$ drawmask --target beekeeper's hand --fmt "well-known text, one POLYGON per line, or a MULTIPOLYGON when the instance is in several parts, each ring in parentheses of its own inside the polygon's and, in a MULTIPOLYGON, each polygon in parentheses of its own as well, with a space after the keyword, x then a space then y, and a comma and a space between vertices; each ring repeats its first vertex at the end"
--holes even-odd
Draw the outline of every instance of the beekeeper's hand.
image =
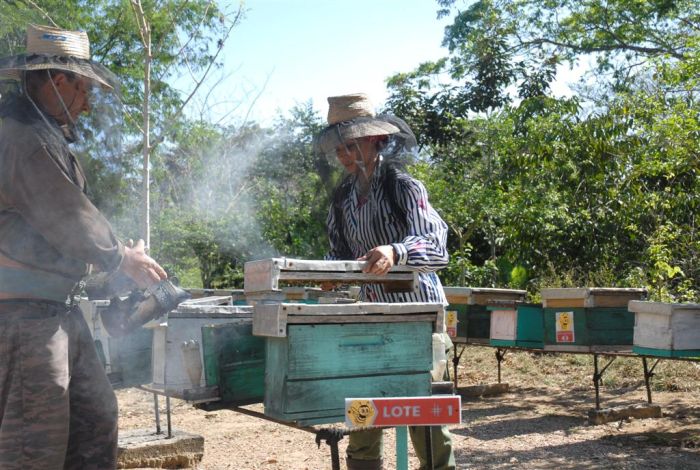
POLYGON ((135 245, 131 240, 124 245, 124 257, 120 266, 120 270, 135 281, 139 288, 144 289, 162 280, 167 278, 167 273, 156 261, 146 254, 145 243, 143 240, 138 240, 135 245))
POLYGON ((367 261, 362 272, 378 275, 385 275, 394 265, 395 255, 394 248, 390 245, 382 245, 374 248, 358 259, 358 261, 367 261))

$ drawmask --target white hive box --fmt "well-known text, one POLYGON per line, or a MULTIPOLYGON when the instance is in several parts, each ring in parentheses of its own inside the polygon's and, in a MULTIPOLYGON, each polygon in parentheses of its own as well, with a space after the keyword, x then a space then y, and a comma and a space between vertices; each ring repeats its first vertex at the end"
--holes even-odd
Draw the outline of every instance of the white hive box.
POLYGON ((634 352, 640 354, 667 357, 700 357, 700 304, 663 303, 659 302, 631 301, 627 308, 635 314, 634 338, 634 352))
POLYGON ((90 300, 81 297, 79 305, 94 341, 99 354, 102 347, 102 357, 106 373, 111 373, 112 369, 110 349, 110 338, 102 323, 100 312, 110 306, 110 300, 90 300))
MULTIPOLYGON (((187 301, 159 321, 146 325, 153 329, 153 363, 152 383, 143 387, 168 396, 189 400, 196 400, 199 394, 202 399, 206 398, 202 341, 202 327, 208 325, 217 325, 227 323, 252 322, 252 307, 226 305, 206 304, 203 299, 197 299, 196 303, 190 305, 187 301)), ((221 298, 217 298, 216 302, 221 302, 221 298)), ((227 304, 231 301, 229 296, 227 304)))

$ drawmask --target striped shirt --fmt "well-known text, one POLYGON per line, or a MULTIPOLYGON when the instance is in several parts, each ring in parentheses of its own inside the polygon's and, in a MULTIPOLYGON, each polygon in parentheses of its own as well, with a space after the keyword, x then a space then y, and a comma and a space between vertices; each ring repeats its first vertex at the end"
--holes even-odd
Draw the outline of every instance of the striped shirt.
POLYGON ((446 248, 447 226, 428 201, 427 191, 421 182, 404 173, 397 176, 406 190, 399 192, 397 202, 406 213, 407 229, 397 222, 390 203, 381 184, 381 173, 384 166, 380 163, 373 173, 369 195, 364 199, 358 194, 357 184, 353 184, 341 207, 343 234, 339 233, 334 207, 330 208, 327 222, 330 250, 325 259, 342 259, 341 248, 344 239, 354 258, 359 258, 375 247, 383 245, 392 245, 396 253, 397 265, 405 265, 413 268, 419 272, 419 288, 416 292, 398 293, 385 292, 381 285, 366 285, 362 287, 361 300, 373 302, 426 302, 447 304, 440 281, 435 271, 447 266, 449 256, 446 248))

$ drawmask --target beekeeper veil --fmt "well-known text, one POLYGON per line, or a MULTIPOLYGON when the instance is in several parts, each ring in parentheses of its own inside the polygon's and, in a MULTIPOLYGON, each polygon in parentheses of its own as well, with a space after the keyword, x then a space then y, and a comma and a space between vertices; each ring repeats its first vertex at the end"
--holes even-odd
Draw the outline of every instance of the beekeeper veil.
POLYGON ((46 26, 28 25, 26 36, 26 52, 21 54, 0 59, 0 79, 16 82, 16 91, 21 98, 25 98, 49 128, 58 128, 69 141, 74 141, 87 134, 96 138, 109 138, 114 142, 116 136, 120 135, 122 113, 116 77, 102 65, 91 60, 89 41, 86 33, 82 31, 68 31, 46 26), (60 93, 52 78, 62 72, 71 83, 78 77, 82 78, 76 87, 76 91, 87 97, 86 105, 78 107, 77 94, 65 96, 60 93), (44 103, 38 103, 31 91, 38 83, 49 88, 46 92, 51 98, 54 109, 48 110, 44 103), (92 118, 81 123, 77 118, 80 112, 90 110, 92 118))
POLYGON ((314 142, 315 151, 326 156, 329 162, 337 162, 336 154, 337 150, 352 145, 356 139, 373 136, 387 136, 386 140, 378 151, 384 160, 403 158, 413 154, 416 149, 416 140, 415 136, 409 127, 402 119, 388 115, 375 115, 372 104, 366 94, 354 94, 328 97, 329 108, 327 121, 329 125, 319 133, 314 142))

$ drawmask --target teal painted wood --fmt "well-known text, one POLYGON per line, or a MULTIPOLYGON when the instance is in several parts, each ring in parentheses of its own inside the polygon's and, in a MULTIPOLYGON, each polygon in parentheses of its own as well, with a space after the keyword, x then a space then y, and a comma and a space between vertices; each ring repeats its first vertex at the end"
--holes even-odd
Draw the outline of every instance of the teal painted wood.
POLYGON ((234 404, 238 405, 242 404, 261 403, 264 397, 265 343, 264 338, 252 336, 252 322, 202 327, 202 341, 205 379, 207 386, 218 386, 221 403, 234 404))
POLYGON ((141 328, 128 335, 117 338, 109 337, 109 350, 112 374, 117 378, 118 385, 123 386, 142 384, 150 382, 152 377, 152 367, 153 333, 151 329, 141 328))
POLYGON ((625 308, 569 308, 557 307, 557 308, 544 308, 545 322, 545 337, 544 341, 545 345, 574 345, 578 346, 619 345, 633 345, 634 314, 625 308), (575 341, 571 343, 561 343, 556 341, 556 312, 574 312, 574 327, 575 341))
POLYGON ((311 325, 290 325, 288 329, 289 346, 287 372, 287 379, 294 380, 309 378, 370 375, 378 373, 395 373, 421 371, 429 371, 432 367, 432 332, 430 324, 426 322, 408 322, 402 323, 311 325))
POLYGON ((521 347, 536 348, 544 348, 544 310, 540 304, 522 304, 517 306, 517 328, 516 345, 521 347))
POLYGON ((431 392, 431 382, 429 372, 418 372, 409 374, 379 375, 360 377, 322 378, 311 380, 285 381, 281 390, 272 390, 266 382, 265 397, 265 414, 279 420, 302 422, 308 424, 339 422, 345 421, 345 398, 351 397, 428 396, 431 392))
POLYGON ((446 310, 453 310, 457 311, 457 317, 458 321, 457 328, 457 336, 463 338, 480 340, 487 343, 490 338, 490 315, 486 307, 481 305, 450 304, 446 310))
POLYGON ((700 358, 700 350, 684 350, 662 349, 650 348, 635 346, 632 347, 633 352, 640 355, 675 358, 700 358))
POLYGON ((544 308, 545 322, 545 332, 544 345, 570 346, 590 346, 585 309, 583 308, 544 308), (574 342, 570 342, 564 343, 556 341, 556 312, 573 312, 574 318, 574 342))
POLYGON ((265 414, 281 420, 310 424, 315 424, 344 421, 344 398, 349 397, 415 396, 430 395, 430 370, 432 366, 432 324, 428 322, 289 325, 286 338, 267 338, 266 349, 265 397, 265 414))
POLYGON ((587 309, 587 317, 588 327, 590 331, 590 340, 592 345, 633 345, 634 313, 627 310, 627 308, 591 308, 587 309))
POLYGON ((407 430, 409 429, 405 426, 401 426, 396 428, 396 439, 395 443, 396 449, 396 470, 408 470, 408 441, 407 437, 408 433, 407 430))
POLYGON ((491 346, 500 347, 514 347, 517 345, 515 340, 503 340, 490 338, 489 343, 491 346))

